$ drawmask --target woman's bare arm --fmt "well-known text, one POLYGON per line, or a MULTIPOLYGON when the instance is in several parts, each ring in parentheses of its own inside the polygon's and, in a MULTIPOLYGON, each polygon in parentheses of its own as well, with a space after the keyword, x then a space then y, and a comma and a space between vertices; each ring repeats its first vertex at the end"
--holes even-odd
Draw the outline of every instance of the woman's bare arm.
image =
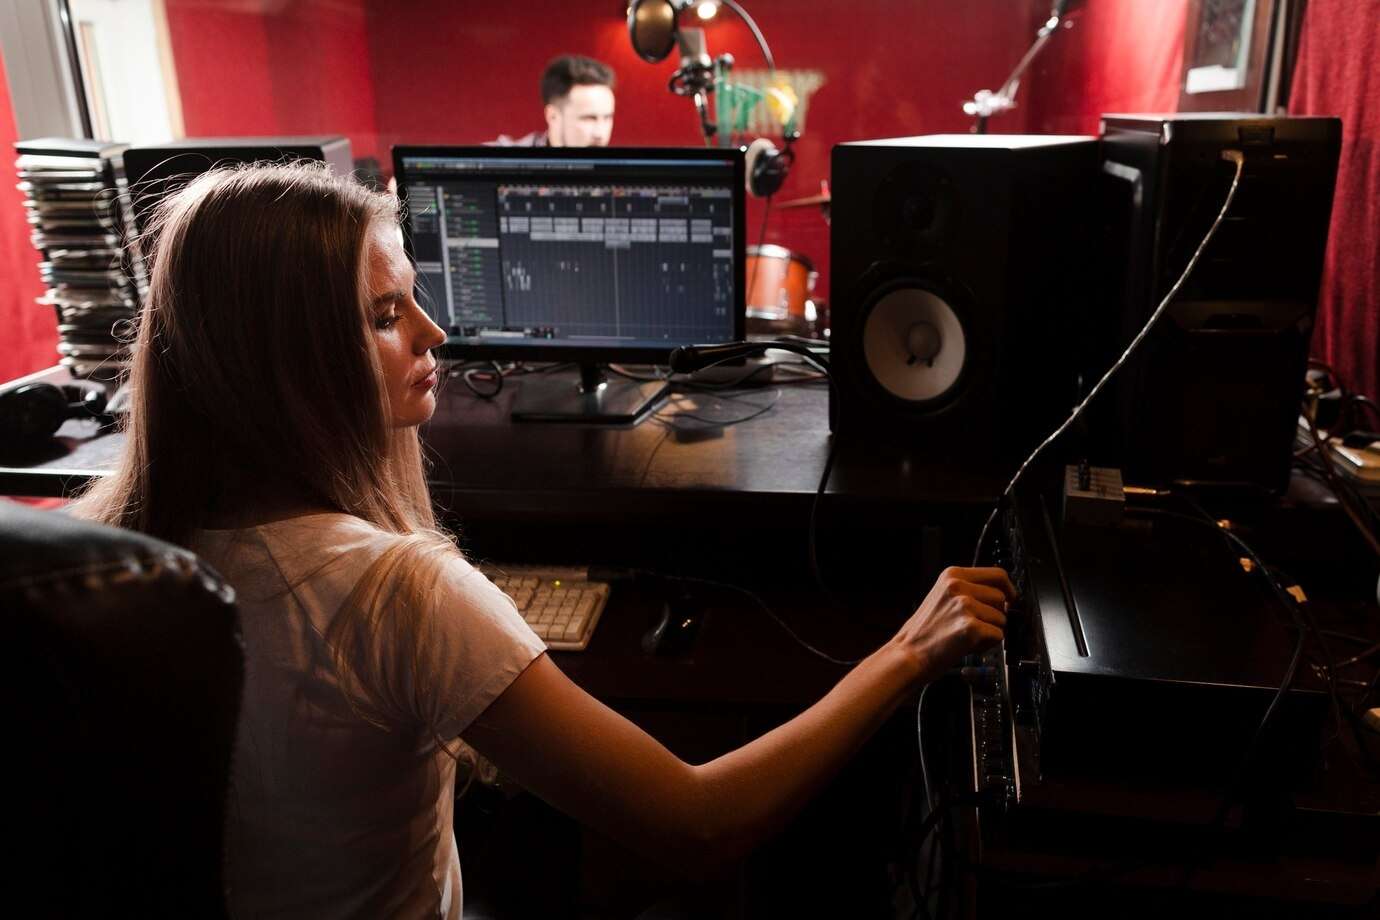
POLYGON ((702 765, 687 765, 645 732, 580 689, 545 656, 538 657, 465 733, 465 740, 532 792, 579 820, 645 853, 696 872, 740 857, 782 825, 839 770, 875 730, 914 689, 942 673, 963 655, 1001 639, 1006 599, 1014 592, 1000 569, 948 569, 896 637, 855 667, 821 700, 796 717, 746 745, 702 765))

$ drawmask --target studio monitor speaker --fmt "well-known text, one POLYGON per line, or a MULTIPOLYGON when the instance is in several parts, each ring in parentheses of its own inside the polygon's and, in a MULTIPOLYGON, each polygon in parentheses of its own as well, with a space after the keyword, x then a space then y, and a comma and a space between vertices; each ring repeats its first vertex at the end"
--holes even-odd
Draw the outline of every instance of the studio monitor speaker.
POLYGON ((838 383, 831 404, 831 428, 842 444, 899 446, 925 463, 988 470, 999 478, 1062 419, 1078 398, 1080 360, 1085 350, 1088 260, 1097 216, 1098 141, 1087 137, 968 135, 936 135, 841 144, 833 148, 831 250, 832 363, 838 383))

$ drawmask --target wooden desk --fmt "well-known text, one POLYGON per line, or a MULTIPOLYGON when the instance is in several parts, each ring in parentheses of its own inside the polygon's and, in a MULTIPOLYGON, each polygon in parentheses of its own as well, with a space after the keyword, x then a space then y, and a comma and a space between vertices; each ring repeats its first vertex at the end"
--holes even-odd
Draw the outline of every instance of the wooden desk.
MULTIPOLYGON (((496 399, 488 401, 472 396, 457 378, 443 381, 435 417, 422 431, 435 465, 431 478, 440 500, 450 499, 476 513, 493 510, 505 514, 660 514, 748 503, 766 510, 813 496, 829 452, 828 395, 822 382, 716 393, 701 391, 675 394, 657 415, 664 420, 678 411, 692 411, 714 419, 731 420, 775 399, 773 409, 741 425, 676 432, 652 421, 629 427, 510 422, 511 405, 525 380, 513 376, 496 399)), ((862 501, 970 507, 996 497, 992 477, 975 474, 971 462, 953 463, 952 447, 905 453, 868 447, 841 450, 827 493, 862 501)), ((51 444, 27 451, 10 448, 0 454, 0 493, 61 496, 112 467, 122 440, 118 433, 101 432, 93 422, 72 421, 65 424, 51 444)), ((72 383, 64 368, 51 368, 23 380, 72 383)), ((551 375, 575 383, 573 370, 551 375)))
MULTIPOLYGON (((843 616, 815 598, 807 537, 818 484, 831 448, 827 391, 821 382, 728 392, 674 394, 655 419, 626 428, 510 422, 510 404, 526 381, 513 377, 496 400, 474 398, 456 377, 444 381, 435 418, 424 428, 433 494, 470 554, 497 561, 622 565, 728 581, 773 591, 823 643, 841 627, 864 626, 839 640, 854 652, 882 637, 937 573, 941 559, 963 556, 992 487, 963 465, 866 449, 841 451, 817 514, 820 566, 838 594, 872 599, 843 616), (741 425, 668 427, 677 411, 717 420, 740 418, 775 400, 772 409, 741 425)), ((0 495, 65 496, 115 465, 124 438, 89 421, 68 421, 50 443, 36 449, 0 451, 0 495)), ((724 613, 704 641, 724 631, 723 656, 731 657, 735 648, 795 647, 750 601, 719 592, 710 603, 744 612, 745 622, 765 621, 765 635, 737 634, 724 613)), ((617 599, 592 648, 574 661, 624 657, 637 647, 611 645, 623 626, 617 599)), ((55 383, 71 382, 64 369, 55 367, 32 378, 55 383)), ((572 662, 572 670, 588 671, 594 683, 603 669, 572 662)), ((671 682, 661 689, 674 695, 679 684, 671 682)), ((574 386, 575 373, 558 374, 574 386)))
MULTIPOLYGON (((474 398, 456 377, 444 381, 435 417, 424 429, 433 492, 469 554, 501 562, 602 563, 744 584, 767 592, 772 606, 808 639, 846 658, 858 657, 888 636, 937 570, 943 550, 943 522, 974 520, 979 484, 958 474, 924 473, 918 463, 867 452, 841 456, 819 512, 821 565, 838 592, 857 602, 843 613, 819 597, 808 568, 808 519, 830 446, 826 389, 819 383, 717 393, 674 394, 655 420, 627 428, 510 422, 510 406, 525 380, 514 376, 495 401, 474 398), (724 421, 741 417, 774 400, 773 409, 741 425, 680 430, 663 425, 678 411, 724 421)), ((655 588, 620 586, 587 652, 557 656, 571 675, 600 697, 724 704, 737 701, 789 706, 816 698, 842 671, 802 650, 750 600, 731 591, 696 587, 707 621, 692 651, 675 661, 647 656, 640 639, 665 602, 655 588), (761 678, 762 655, 778 656, 784 663, 767 681, 761 678)), ((91 421, 73 420, 42 448, 0 451, 0 495, 67 496, 116 463, 124 437, 91 421)), ((59 384, 72 382, 64 368, 54 368, 28 378, 59 384)))

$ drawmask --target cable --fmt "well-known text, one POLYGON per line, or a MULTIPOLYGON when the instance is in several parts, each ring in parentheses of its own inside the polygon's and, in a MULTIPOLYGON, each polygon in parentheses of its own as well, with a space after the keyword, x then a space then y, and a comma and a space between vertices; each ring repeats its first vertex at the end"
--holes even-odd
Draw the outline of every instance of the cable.
POLYGON ((824 581, 818 558, 817 543, 817 528, 818 511, 832 471, 836 453, 836 440, 831 437, 823 471, 810 508, 808 530, 808 549, 811 571, 817 585, 834 606, 841 607, 824 581))
POLYGON ((745 385, 754 378, 775 367, 776 362, 764 362, 753 367, 737 378, 719 383, 689 379, 680 382, 677 386, 683 386, 690 389, 711 390, 724 390, 731 389, 745 385))
POLYGON ((492 368, 491 372, 478 368, 471 368, 461 371, 461 380, 473 395, 481 399, 492 400, 500 394, 504 386, 504 372, 497 361, 488 362, 492 368), (492 381, 492 390, 483 390, 475 385, 475 380, 482 380, 487 378, 492 381))
MULTIPOLYGON (((811 654, 834 665, 850 667, 864 660, 860 658, 837 658, 803 640, 771 607, 759 594, 741 585, 732 585, 728 582, 714 581, 710 578, 701 578, 696 575, 667 575, 641 568, 629 568, 625 570, 607 572, 599 571, 598 581, 613 581, 618 578, 651 578, 669 582, 689 582, 738 593, 752 601, 797 644, 811 654)), ((595 578, 596 570, 591 570, 590 578, 595 578)))
POLYGON ((1294 681, 1302 655, 1306 635, 1300 630, 1285 676, 1247 746, 1246 751, 1212 822, 1214 828, 1220 829, 1224 824, 1237 790, 1252 761, 1267 726, 1283 698, 1294 681))
MULTIPOLYGON (((1272 574, 1271 569, 1253 548, 1236 534, 1226 529, 1189 495, 1182 493, 1175 493, 1195 511, 1197 515, 1187 515, 1162 509, 1146 508, 1127 508, 1129 513, 1148 514, 1172 518, 1211 528, 1247 558, 1266 581, 1274 595, 1290 615, 1291 625, 1299 631, 1297 652, 1301 650, 1306 633, 1312 633, 1323 658, 1317 666, 1326 685, 1336 731, 1334 736, 1325 740, 1324 747, 1341 737, 1344 723, 1356 727, 1358 715, 1342 701, 1336 679, 1336 665, 1323 635, 1306 604, 1301 602, 1272 574)), ((1358 767, 1375 773, 1374 765, 1361 763, 1353 752, 1343 746, 1358 767)), ((1366 760, 1371 758, 1357 737, 1357 748, 1366 760)), ((1256 742, 1263 732, 1264 720, 1257 731, 1256 742)))
MULTIPOLYGON (((682 410, 668 415, 663 415, 664 410, 654 414, 653 418, 656 422, 677 430, 704 430, 712 428, 724 428, 750 421, 772 410, 780 399, 781 391, 779 389, 773 391, 771 400, 764 405, 742 400, 756 410, 745 416, 724 420, 715 419, 682 410), (702 426, 680 426, 675 421, 682 418, 702 422, 702 426)), ((734 397, 720 397, 730 399, 734 397)))
MULTIPOLYGON (((928 694, 934 683, 928 683, 922 689, 916 706, 916 727, 918 760, 927 818, 935 813, 937 806, 935 801, 934 786, 929 767, 925 741, 925 706, 928 694)), ((952 852, 946 852, 937 869, 936 864, 941 847, 941 840, 930 841, 928 852, 924 891, 920 893, 918 883, 912 886, 913 895, 926 916, 931 916, 929 900, 936 887, 940 889, 940 898, 933 915, 939 917, 944 917, 944 885, 935 886, 936 871, 945 871, 952 862, 952 852)), ((923 837, 916 845, 916 870, 923 853, 925 842, 923 837)), ((950 669, 941 678, 962 676, 965 669, 950 669)), ((945 818, 941 817, 935 827, 942 825, 949 831, 945 818)), ((944 849, 949 850, 949 840, 946 836, 942 843, 944 849)), ((946 790, 945 801, 951 797, 946 790)))
MULTIPOLYGON (((916 915, 923 910, 926 917, 931 915, 927 903, 932 890, 928 883, 933 873, 933 866, 927 873, 927 890, 921 893, 914 877, 918 870, 918 863, 927 839, 942 825, 947 825, 947 818, 952 808, 964 806, 981 806, 996 788, 988 787, 973 793, 946 793, 927 814, 914 833, 915 838, 908 849, 915 854, 913 858, 907 853, 904 859, 913 866, 907 870, 908 884, 916 901, 916 915)), ((942 913, 936 912, 935 916, 942 917, 942 913)), ((931 855, 938 850, 931 848, 931 855)))
POLYGON ((934 804, 926 757, 923 729, 923 715, 926 698, 932 684, 926 684, 921 691, 917 705, 917 741, 922 785, 926 804, 927 814, 933 811, 934 804))
POLYGON ((829 349, 830 341, 826 339, 809 338, 811 337, 792 334, 784 334, 777 337, 779 341, 785 341, 804 345, 808 347, 822 348, 826 351, 829 349))
POLYGON ((1063 423, 1031 452, 1006 485, 982 527, 974 552, 972 565, 976 567, 980 561, 982 547, 1004 501, 1010 498, 1016 486, 1029 466, 1082 415, 1093 400, 1140 346, 1161 317, 1192 271, 1223 220, 1236 194, 1244 166, 1244 156, 1239 150, 1222 150, 1221 157, 1235 163, 1235 172, 1224 202, 1214 221, 1189 260, 1183 271, 1146 322, 1121 355, 1096 383, 1063 423))
MULTIPOLYGON (((836 607, 842 608, 824 582, 819 564, 816 545, 817 537, 817 522, 820 503, 832 471, 837 445, 836 439, 831 436, 825 465, 811 506, 809 518, 808 545, 811 570, 817 585, 836 607)), ((797 354, 824 375, 830 388, 831 399, 837 399, 837 387, 827 361, 814 353, 807 347, 793 342, 784 341, 768 343, 750 343, 750 348, 776 348, 797 354)), ((741 349, 734 345, 734 352, 704 366, 708 367, 744 356, 741 349)), ((672 354, 672 367, 677 366, 676 352, 672 354)), ((693 348, 677 349, 677 352, 693 352, 693 348)), ((703 346, 707 351, 721 346, 703 346)), ((691 367, 701 368, 692 363, 691 367)))
POLYGON ((1366 396, 1358 393, 1349 395, 1350 400, 1366 408, 1372 412, 1377 419, 1380 419, 1380 404, 1366 396))
POLYGON ((1326 635, 1356 644, 1364 646, 1368 646, 1375 641, 1374 638, 1369 638, 1357 635, 1331 630, 1324 629, 1320 631, 1326 635))
POLYGON ((650 453, 642 468, 642 473, 638 480, 637 486, 639 490, 644 486, 652 468, 653 463, 664 445, 670 439, 674 429, 670 426, 666 426, 661 438, 659 438, 656 444, 650 453))
POLYGON ((663 375, 655 367, 651 375, 634 373, 621 365, 610 364, 607 369, 615 375, 639 382, 666 382, 674 380, 678 389, 702 390, 706 391, 729 390, 746 385, 749 381, 769 370, 787 371, 792 375, 792 379, 772 381, 778 385, 790 385, 815 382, 826 378, 822 371, 802 372, 798 369, 808 365, 805 361, 790 361, 776 360, 756 365, 737 378, 725 381, 698 381, 690 377, 675 380, 669 372, 663 375))
MULTIPOLYGON (((1368 521, 1372 533, 1380 533, 1380 511, 1373 506, 1354 484, 1345 477, 1338 477, 1335 483, 1351 501, 1353 510, 1368 521)), ((1295 468, 1306 474, 1332 492, 1333 483, 1329 483, 1320 461, 1316 464, 1309 462, 1306 457, 1297 457, 1295 463, 1295 468)), ((1339 505, 1342 505, 1342 497, 1334 493, 1339 505)), ((1310 447, 1310 451, 1317 449, 1315 444, 1310 447)))
POLYGON ((734 0, 721 0, 722 4, 730 9, 742 19, 748 27, 762 52, 764 58, 769 70, 774 78, 776 69, 774 58, 759 27, 745 9, 734 0))
POLYGON ((761 251, 765 244, 769 218, 771 213, 774 195, 768 195, 764 200, 764 210, 758 236, 757 255, 753 264, 753 271, 748 281, 746 296, 751 296, 755 285, 756 278, 762 262, 762 256, 761 251))
POLYGON ((1322 463, 1322 471, 1328 485, 1344 511, 1362 537, 1376 554, 1380 557, 1380 539, 1365 525, 1357 511, 1345 495, 1336 472, 1329 444, 1329 439, 1322 436, 1316 422, 1315 414, 1305 411, 1304 416, 1308 423, 1310 432, 1322 463))
POLYGON ((1335 667, 1340 668, 1349 667, 1375 655, 1380 652, 1380 642, 1372 645, 1360 653, 1338 662, 1335 667))
MULTIPOLYGON (((1352 501, 1354 510, 1369 521, 1374 532, 1380 532, 1380 509, 1374 507, 1351 480, 1345 476, 1337 476, 1336 483, 1352 501)), ((1328 481, 1321 460, 1312 463, 1306 453, 1295 457, 1295 467, 1309 475, 1331 490, 1331 485, 1328 481)), ((1315 442, 1307 448, 1307 453, 1317 452, 1317 443, 1315 442)))
POLYGON ((458 376, 474 397, 491 401, 502 391, 506 378, 550 373, 573 366, 574 362, 559 362, 533 367, 520 362, 504 365, 497 361, 484 361, 482 362, 466 362, 450 364, 442 376, 438 392, 445 387, 448 380, 458 376), (486 390, 475 385, 475 380, 482 380, 492 377, 494 389, 486 390))
POLYGON ((851 668, 863 661, 863 657, 845 659, 828 654, 801 638, 787 622, 773 611, 771 607, 756 593, 744 587, 695 577, 677 576, 682 579, 737 592, 753 600, 766 615, 771 619, 794 641, 808 652, 830 663, 851 668))

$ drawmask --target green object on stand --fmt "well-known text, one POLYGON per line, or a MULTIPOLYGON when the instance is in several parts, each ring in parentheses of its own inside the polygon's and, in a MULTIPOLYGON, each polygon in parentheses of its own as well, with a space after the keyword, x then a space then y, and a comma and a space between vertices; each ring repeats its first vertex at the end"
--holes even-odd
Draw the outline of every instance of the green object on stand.
POLYGON ((752 87, 734 83, 729 78, 733 63, 721 56, 715 63, 715 84, 716 119, 718 126, 717 137, 719 146, 732 146, 735 138, 745 132, 753 110, 765 97, 765 93, 752 87))

